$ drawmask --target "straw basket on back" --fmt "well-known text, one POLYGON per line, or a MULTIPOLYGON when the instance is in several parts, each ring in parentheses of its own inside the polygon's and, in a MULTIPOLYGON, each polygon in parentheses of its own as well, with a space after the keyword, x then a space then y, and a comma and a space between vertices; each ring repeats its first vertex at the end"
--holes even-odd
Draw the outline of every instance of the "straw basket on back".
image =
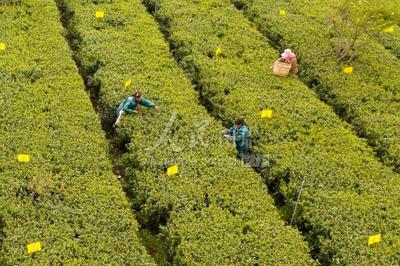
POLYGON ((289 73, 291 68, 291 64, 290 63, 282 62, 278 60, 276 61, 275 61, 272 67, 273 69, 273 74, 280 76, 287 76, 289 73))

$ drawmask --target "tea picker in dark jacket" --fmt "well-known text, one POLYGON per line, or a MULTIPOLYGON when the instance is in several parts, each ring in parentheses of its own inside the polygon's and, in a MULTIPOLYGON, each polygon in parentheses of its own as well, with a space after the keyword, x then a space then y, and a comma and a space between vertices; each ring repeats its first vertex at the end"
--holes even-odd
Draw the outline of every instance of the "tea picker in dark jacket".
POLYGON ((117 108, 116 113, 117 119, 113 126, 113 127, 117 127, 119 124, 121 120, 123 115, 127 113, 128 114, 138 113, 139 104, 147 107, 151 109, 155 109, 159 110, 159 107, 152 102, 148 100, 143 97, 142 96, 140 92, 137 92, 132 95, 120 103, 119 107, 117 108))

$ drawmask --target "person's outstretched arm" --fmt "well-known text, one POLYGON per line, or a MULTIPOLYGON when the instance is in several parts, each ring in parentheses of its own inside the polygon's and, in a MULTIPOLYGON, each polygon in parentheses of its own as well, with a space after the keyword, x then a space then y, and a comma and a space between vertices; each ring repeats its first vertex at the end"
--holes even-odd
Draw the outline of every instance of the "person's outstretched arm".
POLYGON ((156 109, 154 108, 158 109, 156 105, 152 102, 151 101, 144 98, 142 98, 140 102, 140 104, 147 107, 151 109, 156 109))

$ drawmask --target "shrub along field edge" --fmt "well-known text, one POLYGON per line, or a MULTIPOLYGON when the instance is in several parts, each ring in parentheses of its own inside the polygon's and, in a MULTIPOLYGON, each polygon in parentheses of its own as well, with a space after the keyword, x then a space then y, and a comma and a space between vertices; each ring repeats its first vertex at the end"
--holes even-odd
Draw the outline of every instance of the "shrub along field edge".
POLYGON ((42 265, 57 264, 90 265, 102 263, 111 264, 154 265, 137 236, 138 226, 121 186, 112 172, 106 149, 107 145, 97 117, 85 92, 84 87, 64 38, 58 10, 54 2, 49 0, 18 1, 11 5, 0 5, 1 42, 6 44, 4 50, 0 51, 0 105, 2 109, 0 117, 0 221, 1 240, 0 265, 42 265), (38 241, 42 250, 32 253, 28 253, 27 245, 38 241), (30 156, 28 163, 17 162, 17 154, 26 154, 30 156))

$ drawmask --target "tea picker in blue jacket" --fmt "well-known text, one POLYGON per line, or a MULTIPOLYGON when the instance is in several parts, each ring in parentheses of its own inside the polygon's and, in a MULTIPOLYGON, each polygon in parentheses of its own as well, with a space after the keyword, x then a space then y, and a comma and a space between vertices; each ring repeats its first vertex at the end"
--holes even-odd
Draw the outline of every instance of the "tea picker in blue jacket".
POLYGON ((238 156, 242 159, 244 155, 246 155, 249 151, 251 143, 251 136, 250 131, 248 127, 242 118, 238 118, 237 120, 236 118, 234 125, 229 129, 224 131, 224 136, 231 141, 235 143, 237 151, 239 152, 238 156))
POLYGON ((135 92, 135 93, 123 101, 121 103, 117 109, 116 112, 117 119, 113 126, 114 128, 118 126, 121 120, 123 115, 127 113, 128 114, 138 113, 139 104, 147 107, 151 109, 155 109, 159 110, 159 106, 156 105, 152 102, 144 98, 140 92, 135 92))

